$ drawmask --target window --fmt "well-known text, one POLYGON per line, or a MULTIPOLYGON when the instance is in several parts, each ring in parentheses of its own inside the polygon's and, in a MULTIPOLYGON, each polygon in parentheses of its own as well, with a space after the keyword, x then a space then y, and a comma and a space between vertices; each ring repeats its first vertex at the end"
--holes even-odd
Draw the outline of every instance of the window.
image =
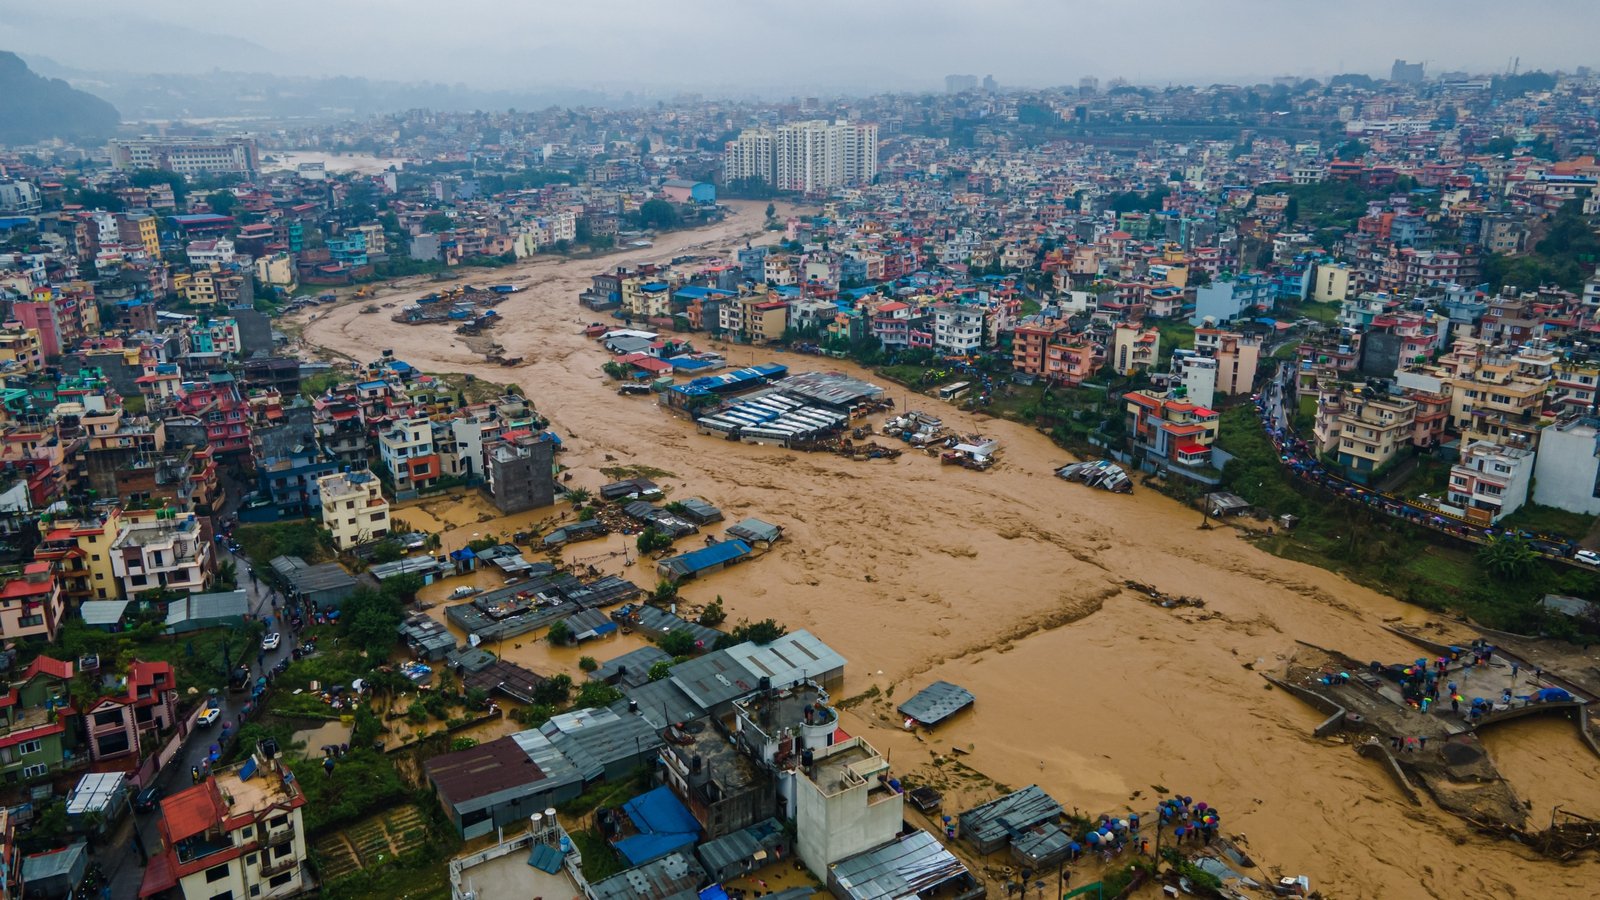
POLYGON ((288 884, 294 877, 295 873, 291 871, 279 875, 272 878, 268 881, 269 886, 276 888, 288 884))
POLYGON ((206 883, 214 883, 226 879, 229 875, 229 867, 226 863, 206 870, 206 883))
POLYGON ((273 848, 272 854, 274 859, 280 859, 289 855, 292 850, 292 842, 288 842, 273 848))
POLYGON ((233 900, 233 895, 231 890, 211 896, 210 900, 233 900))
POLYGON ((37 764, 25 767, 22 771, 22 777, 27 778, 34 778, 43 776, 48 773, 48 765, 44 764, 37 764))
POLYGON ((246 840, 252 839, 254 832, 254 826, 250 826, 246 825, 241 832, 241 837, 246 840))
POLYGON ((258 884, 250 886, 250 896, 253 897, 259 896, 261 892, 261 886, 258 884))
POLYGON ((27 755, 39 752, 42 748, 42 743, 38 740, 30 740, 22 743, 18 745, 17 751, 19 755, 27 755))

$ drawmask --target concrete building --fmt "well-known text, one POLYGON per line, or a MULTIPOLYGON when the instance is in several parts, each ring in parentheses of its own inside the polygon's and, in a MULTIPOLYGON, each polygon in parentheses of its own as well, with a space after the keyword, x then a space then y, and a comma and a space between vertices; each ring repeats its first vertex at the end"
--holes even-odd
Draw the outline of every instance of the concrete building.
POLYGON ((1160 333, 1153 329, 1142 329, 1128 324, 1117 324, 1113 338, 1111 364, 1117 373, 1126 377, 1153 367, 1159 358, 1160 333))
POLYGON ((384 498, 378 478, 370 472, 338 472, 322 476, 318 481, 323 527, 331 532, 334 545, 341 552, 386 536, 390 528, 388 500, 384 498))
POLYGON ((1172 389, 1182 388, 1184 400, 1206 407, 1211 407, 1214 403, 1218 377, 1217 362, 1214 358, 1198 355, 1195 351, 1177 350, 1172 357, 1172 389))
POLYGON ((416 491, 431 486, 441 477, 441 463, 434 445, 431 421, 424 417, 414 417, 397 421, 379 434, 379 454, 381 462, 390 475, 397 495, 416 491))
POLYGON ((252 755, 243 764, 213 774, 201 783, 163 799, 157 826, 162 838, 162 849, 151 857, 140 891, 142 897, 177 887, 186 900, 205 900, 286 897, 306 890, 309 849, 301 816, 306 799, 279 759, 252 755))
POLYGON ((937 305, 934 309, 934 348, 945 355, 966 355, 979 353, 984 345, 984 310, 975 306, 947 303, 937 305))
POLYGON ((747 129, 736 139, 727 143, 724 150, 724 185, 743 180, 756 180, 769 184, 775 183, 774 162, 775 135, 769 130, 747 129))
POLYGON ((120 584, 120 598, 132 599, 147 591, 200 592, 206 589, 213 567, 212 545, 206 530, 194 512, 169 517, 156 510, 125 522, 110 548, 113 570, 120 584))
POLYGON ((485 489, 497 509, 507 514, 548 506, 554 503, 554 462, 555 440, 549 433, 529 433, 524 431, 507 434, 485 448, 485 489))
POLYGON ((726 181, 751 178, 766 181, 781 190, 809 193, 822 193, 838 187, 868 183, 877 175, 878 125, 843 121, 810 120, 782 125, 774 131, 746 131, 725 146, 724 175, 726 181))
POLYGON ((1217 363, 1216 393, 1227 396, 1252 393, 1260 357, 1261 338, 1223 330, 1202 328, 1196 330, 1195 338, 1197 350, 1215 359, 1217 363))
POLYGON ((1393 460, 1403 447, 1410 443, 1414 430, 1417 404, 1412 400, 1378 394, 1364 388, 1345 390, 1334 387, 1319 395, 1315 427, 1319 453, 1333 452, 1339 465, 1359 480, 1393 460))
POLYGON ((1560 422, 1547 428, 1541 433, 1534 470, 1532 500, 1538 504, 1587 515, 1600 515, 1600 421, 1590 417, 1581 417, 1560 422))
POLYGON ((1476 441, 1467 445, 1462 451, 1460 460, 1451 469, 1447 495, 1449 503, 1465 508, 1469 518, 1492 523, 1515 511, 1525 503, 1535 467, 1534 451, 1522 448, 1507 447, 1484 441, 1476 441))
POLYGON ((38 329, 24 327, 19 323, 12 322, 0 327, 0 372, 20 374, 26 374, 37 371, 42 367, 44 359, 38 329))
POLYGON ((1196 293, 1195 311, 1189 322, 1197 326, 1207 325, 1208 318, 1214 324, 1225 323, 1249 315, 1258 310, 1267 310, 1274 306, 1275 300, 1271 282, 1260 275, 1240 275, 1201 286, 1196 293))
POLYGON ((122 171, 148 169, 171 171, 186 176, 217 174, 255 175, 259 169, 259 160, 255 139, 247 137, 209 139, 140 137, 142 138, 111 140, 108 149, 113 167, 122 171))
POLYGON ((1351 270, 1347 264, 1324 261, 1317 264, 1312 287, 1311 300, 1318 302, 1342 302, 1350 297, 1352 289, 1351 270))
POLYGON ((821 749, 809 749, 811 763, 800 768, 796 780, 795 814, 798 855, 812 873, 824 877, 833 863, 892 841, 900 829, 904 812, 904 795, 888 786, 889 763, 863 738, 855 737, 821 749))
POLYGON ((56 638, 66 613, 64 599, 51 562, 36 560, 0 574, 5 580, 0 589, 0 637, 8 641, 31 637, 53 642, 56 638))

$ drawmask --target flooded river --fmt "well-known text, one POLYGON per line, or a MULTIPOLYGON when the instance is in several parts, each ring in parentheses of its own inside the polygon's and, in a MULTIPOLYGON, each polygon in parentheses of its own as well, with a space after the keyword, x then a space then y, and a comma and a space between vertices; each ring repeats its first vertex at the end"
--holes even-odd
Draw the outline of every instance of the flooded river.
MULTIPOLYGON (((1245 833, 1259 858, 1291 874, 1306 873, 1327 897, 1592 896, 1593 866, 1562 867, 1533 858, 1510 843, 1485 841, 1446 812, 1407 805, 1381 771, 1345 745, 1309 737, 1318 715, 1264 682, 1254 670, 1276 666, 1300 639, 1365 658, 1410 659, 1413 649, 1381 628, 1383 620, 1421 621, 1423 613, 1322 570, 1261 553, 1228 527, 1201 531, 1199 514, 1149 490, 1114 496, 1052 477, 1068 456, 1027 426, 961 413, 926 397, 914 401, 965 431, 979 431, 1002 441, 1002 461, 988 473, 971 472, 908 453, 893 461, 856 462, 704 437, 645 398, 621 398, 599 370, 605 355, 578 330, 593 318, 574 299, 592 273, 616 264, 663 260, 685 252, 732 249, 759 232, 764 204, 751 203, 715 229, 662 236, 650 250, 598 260, 541 260, 493 275, 523 277, 527 289, 505 301, 494 338, 526 362, 512 370, 486 363, 445 326, 406 326, 350 305, 315 311, 303 334, 308 343, 365 361, 384 347, 425 370, 517 381, 562 436, 575 483, 593 488, 605 481, 601 467, 640 464, 671 473, 657 479, 678 496, 704 495, 733 521, 751 514, 784 526, 787 536, 772 553, 684 587, 692 603, 722 597, 732 619, 769 617, 816 633, 849 659, 846 696, 878 690, 843 716, 844 729, 867 736, 912 780, 940 778, 933 759, 959 751, 961 762, 996 784, 1044 786, 1067 807, 1095 813, 1133 806, 1148 810, 1159 788, 1191 794, 1223 809, 1228 833, 1245 833), (973 690, 977 706, 931 735, 908 735, 892 706, 941 677, 973 690), (1122 586, 1127 578, 1206 600, 1205 609, 1163 610, 1122 586)), ((512 654, 544 672, 576 661, 527 641, 512 654)), ((1546 759, 1509 729, 1514 774, 1532 774, 1546 759)), ((779 354, 797 372, 815 365, 872 378, 845 362, 779 354)), ((649 588, 654 574, 616 558, 595 563, 649 588)), ((1559 786, 1587 792, 1595 808, 1593 764, 1559 786)), ((568 557, 597 555, 615 547, 579 543, 568 557)), ((431 288, 377 296, 398 305, 431 288)), ((773 358, 744 348, 730 354, 738 361, 773 358)), ((1550 764, 1581 761, 1563 749, 1550 764)))

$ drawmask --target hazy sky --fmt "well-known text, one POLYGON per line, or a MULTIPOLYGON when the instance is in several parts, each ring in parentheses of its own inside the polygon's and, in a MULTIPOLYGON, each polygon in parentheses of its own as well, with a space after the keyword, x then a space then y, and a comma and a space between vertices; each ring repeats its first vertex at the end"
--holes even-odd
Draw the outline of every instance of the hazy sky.
POLYGON ((82 68, 128 69, 150 72, 225 69, 311 75, 337 74, 525 89, 560 85, 699 87, 709 92, 760 89, 920 90, 938 88, 945 73, 993 74, 1003 85, 1073 84, 1084 74, 1149 83, 1255 80, 1278 75, 1321 77, 1341 70, 1384 75, 1395 57, 1427 61, 1431 70, 1501 71, 1518 55, 1523 69, 1600 65, 1593 38, 1600 23, 1600 0, 896 0, 265 0, 144 0, 136 5, 100 0, 0 0, 0 47, 82 68))

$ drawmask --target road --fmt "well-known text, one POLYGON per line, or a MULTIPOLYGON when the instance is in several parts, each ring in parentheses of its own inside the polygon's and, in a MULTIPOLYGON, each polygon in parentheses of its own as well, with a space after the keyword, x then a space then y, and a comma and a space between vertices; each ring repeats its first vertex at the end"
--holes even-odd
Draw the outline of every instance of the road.
MULTIPOLYGON (((129 813, 113 839, 101 845, 98 861, 103 871, 109 876, 110 900, 132 900, 137 897, 144 872, 140 851, 133 841, 135 828, 146 852, 154 853, 160 844, 156 823, 160 813, 129 813)), ((156 774, 154 784, 164 797, 191 786, 191 767, 200 767, 208 758, 211 746, 221 741, 223 724, 229 724, 236 734, 243 706, 249 699, 248 692, 224 692, 218 696, 223 712, 217 725, 207 728, 197 728, 187 737, 179 754, 156 774)), ((251 616, 273 615, 273 629, 282 633, 282 644, 275 650, 244 661, 257 676, 290 655, 294 642, 294 633, 280 626, 272 607, 275 593, 252 574, 249 562, 241 555, 232 554, 220 544, 216 544, 220 562, 231 560, 237 567, 240 586, 248 593, 251 616)))
MULTIPOLYGON (((1282 463, 1293 474, 1333 492, 1345 500, 1365 504, 1393 517, 1479 543, 1509 529, 1482 526, 1411 502, 1408 498, 1380 492, 1328 470, 1316 456, 1314 447, 1291 429, 1293 413, 1297 406, 1293 363, 1282 363, 1272 381, 1257 395, 1256 405, 1262 426, 1278 451, 1282 463)), ((1561 535, 1515 532, 1531 543, 1534 550, 1547 558, 1586 568, 1582 563, 1574 561, 1573 554, 1578 548, 1577 540, 1561 535)))

